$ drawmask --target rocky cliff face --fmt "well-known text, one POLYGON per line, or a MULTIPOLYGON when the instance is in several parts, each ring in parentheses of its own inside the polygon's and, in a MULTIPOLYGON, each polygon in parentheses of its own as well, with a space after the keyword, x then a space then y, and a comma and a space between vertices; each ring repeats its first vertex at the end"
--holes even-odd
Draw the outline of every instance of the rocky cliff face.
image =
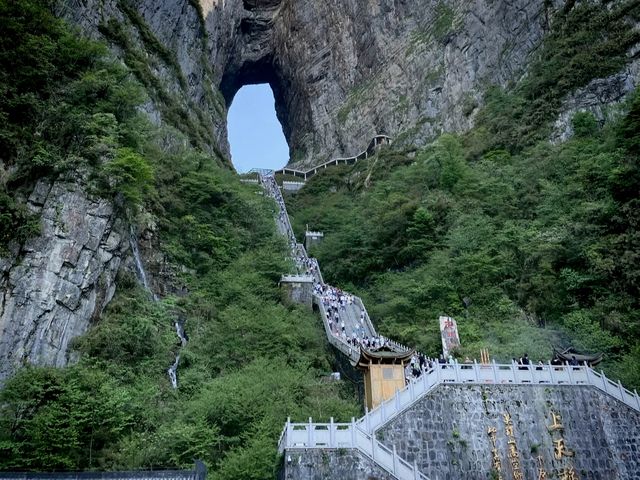
MULTIPOLYGON (((350 155, 362 150, 376 133, 426 142, 441 132, 468 129, 487 83, 503 85, 523 74, 530 54, 541 41, 554 10, 553 3, 516 0, 511 2, 443 0, 342 0, 319 2, 292 0, 199 0, 169 0, 161 2, 146 0, 135 2, 135 9, 159 41, 174 53, 187 86, 181 89, 179 75, 165 64, 154 69, 169 90, 192 99, 182 102, 186 109, 192 100, 208 117, 212 145, 227 154, 225 114, 237 90, 245 84, 269 82, 274 90, 278 115, 291 148, 291 163, 308 166, 338 155, 350 155), (220 111, 205 90, 221 90, 225 105, 220 111)), ((68 0, 65 15, 93 36, 99 36, 99 26, 113 19, 129 25, 128 32, 144 51, 144 43, 122 0, 68 0)))
POLYGON ((111 299, 115 290, 115 278, 128 242, 122 222, 115 217, 113 206, 105 200, 91 199, 78 184, 77 178, 53 182, 39 181, 28 201, 29 208, 35 213, 41 213, 43 233, 20 247, 14 244, 12 256, 0 259, 0 381, 8 376, 22 363, 33 363, 57 366, 65 365, 69 359, 67 354, 69 342, 75 337, 83 333, 111 299))

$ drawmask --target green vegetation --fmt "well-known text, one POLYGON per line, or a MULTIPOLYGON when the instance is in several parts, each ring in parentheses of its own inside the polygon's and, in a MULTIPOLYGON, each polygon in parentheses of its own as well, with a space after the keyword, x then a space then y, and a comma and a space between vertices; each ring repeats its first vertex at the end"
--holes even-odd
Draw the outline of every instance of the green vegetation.
POLYGON ((479 348, 488 347, 493 357, 505 361, 527 352, 534 360, 550 358, 552 345, 572 345, 583 351, 604 351, 606 373, 632 388, 640 387, 639 264, 636 253, 640 246, 639 220, 640 94, 636 93, 626 106, 627 115, 601 129, 591 114, 579 113, 573 118, 574 137, 562 145, 551 145, 546 141, 563 95, 595 78, 615 72, 622 66, 626 49, 637 36, 622 15, 638 11, 637 5, 605 10, 593 4, 581 4, 554 20, 554 29, 542 47, 528 77, 508 91, 491 88, 475 129, 461 137, 445 135, 419 152, 384 150, 373 158, 350 167, 333 168, 310 179, 304 189, 289 198, 295 231, 301 233, 306 225, 325 232, 324 243, 311 252, 319 258, 326 281, 360 293, 381 332, 434 356, 440 349, 437 316, 447 314, 458 318, 463 347, 458 354, 477 358, 479 348))
POLYGON ((599 2, 586 2, 576 5, 567 12, 560 13, 554 19, 551 32, 544 40, 539 56, 530 69, 526 78, 508 93, 496 88, 489 89, 485 102, 487 106, 478 118, 478 124, 483 126, 475 132, 476 147, 479 151, 500 148, 519 150, 549 136, 551 127, 550 123, 558 114, 562 99, 568 93, 587 84, 592 78, 602 78, 619 71, 627 60, 627 50, 640 40, 640 32, 632 27, 627 18, 630 14, 638 14, 640 8, 635 0, 610 8, 603 8, 599 2))
POLYGON ((112 195, 114 191, 105 179, 105 166, 118 155, 118 149, 139 148, 144 128, 135 108, 144 98, 143 92, 126 69, 105 57, 107 50, 103 45, 78 37, 62 22, 54 18, 44 6, 46 2, 33 0, 20 2, 0 1, 0 23, 3 29, 0 38, 0 181, 0 250, 4 252, 10 240, 23 241, 39 232, 39 221, 28 213, 24 201, 37 179, 48 176, 55 177, 64 174, 91 179, 90 183, 95 187, 101 186, 105 195, 112 195))
POLYGON ((211 156, 191 147, 184 134, 170 127, 153 128, 135 110, 144 98, 130 71, 107 58, 104 46, 78 38, 64 23, 54 19, 44 1, 0 2, 0 25, 12 35, 0 35, 2 95, 0 99, 2 162, 8 173, 0 193, 0 240, 23 240, 36 233, 38 226, 23 204, 35 180, 44 176, 72 175, 95 194, 118 198, 131 219, 144 218, 156 225, 168 276, 176 282, 168 287, 182 293, 154 303, 129 274, 120 273, 117 293, 96 325, 72 345, 79 361, 66 369, 26 367, 8 381, 0 394, 0 470, 71 470, 94 469, 191 468, 196 457, 209 466, 211 478, 221 480, 272 479, 277 465, 276 443, 286 417, 347 420, 361 412, 352 390, 344 384, 321 381, 332 370, 323 332, 315 316, 302 309, 282 305, 278 279, 290 267, 284 257, 285 246, 273 224, 274 206, 211 156), (176 318, 184 322, 190 343, 180 351, 179 390, 172 390, 166 373, 180 347, 174 328, 176 318), (8 68, 17 62, 22 68, 8 68))
POLYGON ((558 147, 542 142, 515 155, 505 150, 489 150, 477 160, 469 160, 471 153, 460 138, 445 135, 412 158, 402 152, 386 151, 367 161, 322 172, 308 181, 306 187, 289 199, 295 231, 301 233, 306 225, 325 232, 324 243, 311 252, 319 257, 326 281, 359 291, 382 332, 434 355, 440 348, 437 317, 445 313, 458 318, 463 345, 462 355, 478 356, 478 349, 488 346, 492 354, 503 361, 527 352, 535 359, 550 359, 552 345, 570 343, 585 351, 605 351, 607 371, 632 387, 640 384, 637 371, 639 330, 637 273, 640 266, 632 252, 638 248, 638 190, 633 188, 639 178, 636 130, 630 125, 637 121, 640 95, 636 95, 624 120, 591 136, 578 136, 558 147), (466 309, 462 299, 472 302, 466 309))
MULTIPOLYGON (((331 369, 329 353, 317 318, 302 309, 282 304, 277 281, 290 266, 284 258, 284 241, 274 232, 274 206, 222 165, 225 160, 204 153, 209 141, 206 115, 180 103, 152 72, 157 60, 172 70, 175 62, 132 9, 126 26, 110 20, 100 30, 122 50, 126 68, 108 58, 105 46, 81 38, 50 14, 46 0, 0 1, 0 248, 34 235, 39 227, 24 203, 37 178, 69 175, 94 193, 119 199, 132 219, 143 217, 156 226, 171 290, 181 293, 154 303, 125 272, 119 277, 117 294, 95 327, 73 344, 79 362, 65 369, 24 368, 0 391, 0 470, 189 468, 197 457, 207 462, 214 480, 274 478, 276 442, 285 417, 346 420, 360 412, 352 390, 343 384, 320 381, 331 369), (184 320, 190 343, 180 351, 179 390, 172 390, 165 373, 180 348, 173 326, 176 319, 184 320), (152 128, 135 110, 145 99, 140 83, 157 102, 168 127, 152 128), (138 51, 128 33, 133 25, 151 55, 138 51)), ((587 113, 573 118, 575 136, 561 146, 545 141, 563 95, 593 78, 616 71, 623 64, 625 48, 636 38, 623 18, 638 13, 635 2, 616 9, 598 9, 582 3, 557 18, 530 76, 508 91, 490 89, 476 129, 462 137, 445 135, 419 152, 384 150, 366 162, 328 169, 313 177, 291 201, 298 233, 307 225, 326 232, 325 242, 315 249, 327 280, 360 293, 382 332, 433 355, 439 350, 438 315, 457 316, 464 348, 458 353, 474 357, 482 346, 502 361, 527 352, 533 359, 548 358, 553 343, 606 352, 606 372, 631 387, 640 387, 639 251, 640 247, 640 92, 630 98, 625 115, 603 128, 587 113)), ((444 35, 454 20, 444 10, 436 27, 444 35)), ((367 85, 350 95, 350 110, 366 92, 367 85)), ((466 444, 456 430, 451 435, 463 449, 466 444)))

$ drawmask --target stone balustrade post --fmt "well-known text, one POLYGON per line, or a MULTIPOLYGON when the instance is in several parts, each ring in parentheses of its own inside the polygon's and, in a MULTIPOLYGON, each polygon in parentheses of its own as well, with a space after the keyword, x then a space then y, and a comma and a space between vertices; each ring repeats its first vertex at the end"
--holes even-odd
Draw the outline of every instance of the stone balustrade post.
POLYGON ((376 442, 374 433, 372 432, 368 435, 370 435, 371 445, 372 450, 371 455, 373 460, 375 461, 376 456, 375 453, 376 442))
POLYGON ((607 379, 603 371, 601 369, 601 376, 603 384, 603 388, 605 393, 608 393, 607 385, 608 383, 607 379))
POLYGON ((555 384, 554 371, 553 365, 552 364, 550 360, 548 363, 549 372, 550 376, 550 382, 551 384, 555 384))
POLYGON ((336 442, 336 428, 334 424, 334 418, 330 416, 329 435, 329 447, 331 448, 335 448, 337 447, 336 442))
POLYGON ((572 371, 573 367, 569 365, 566 365, 565 368, 567 372, 569 379, 569 383, 570 385, 574 385, 573 373, 572 371))
POLYGON ((480 381, 480 379, 479 366, 476 360, 477 359, 474 359, 473 365, 474 377, 475 375, 475 380, 478 384, 480 381))
POLYGON ((310 416, 309 418, 307 427, 308 431, 307 430, 308 437, 307 442, 308 440, 308 447, 311 448, 315 447, 314 433, 313 428, 313 424, 312 419, 310 416))
POLYGON ((493 359, 491 364, 492 368, 493 378, 493 383, 495 384, 499 383, 498 380, 497 368, 496 364, 495 359, 493 359))
POLYGON ((351 429, 351 444, 352 448, 357 448, 356 431, 356 422, 354 417, 352 417, 351 422, 350 431, 351 429))
MULTIPOLYGON (((413 382, 410 382, 409 385, 409 389, 411 402, 413 402, 414 401, 416 397, 415 386, 413 382)), ((424 371, 422 374, 425 375, 424 371)))
POLYGON ((370 413, 368 407, 365 407, 365 422, 366 430, 367 432, 371 432, 371 422, 370 413))
POLYGON ((417 461, 414 461, 413 465, 414 473, 414 480, 420 480, 420 473, 418 469, 417 461))
POLYGON ((460 383, 460 370, 459 372, 460 367, 457 361, 455 359, 454 361, 453 367, 454 369, 454 375, 455 381, 456 383, 460 383))
POLYGON ((393 453, 392 451, 393 457, 393 473, 396 474, 398 470, 398 459, 396 447, 397 446, 393 445, 393 453))
POLYGON ((624 402, 625 398, 625 393, 624 388, 621 383, 619 379, 618 381, 618 386, 620 393, 620 400, 624 402))

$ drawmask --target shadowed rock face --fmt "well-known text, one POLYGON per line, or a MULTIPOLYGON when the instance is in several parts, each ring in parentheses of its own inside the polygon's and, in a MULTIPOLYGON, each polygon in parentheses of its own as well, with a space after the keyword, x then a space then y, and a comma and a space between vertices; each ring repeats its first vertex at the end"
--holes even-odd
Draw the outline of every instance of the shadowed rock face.
POLYGON ((247 84, 268 82, 274 91, 278 116, 291 149, 291 165, 308 166, 320 163, 333 156, 357 154, 376 133, 397 137, 405 132, 410 140, 428 141, 444 131, 459 131, 469 128, 487 83, 505 84, 524 71, 529 54, 542 40, 552 7, 545 7, 544 2, 513 1, 508 3, 483 0, 472 3, 460 0, 350 0, 315 2, 299 0, 244 0, 240 2, 229 1, 208 13, 206 24, 212 42, 210 53, 216 67, 223 69, 219 84, 228 107, 239 88, 247 84))

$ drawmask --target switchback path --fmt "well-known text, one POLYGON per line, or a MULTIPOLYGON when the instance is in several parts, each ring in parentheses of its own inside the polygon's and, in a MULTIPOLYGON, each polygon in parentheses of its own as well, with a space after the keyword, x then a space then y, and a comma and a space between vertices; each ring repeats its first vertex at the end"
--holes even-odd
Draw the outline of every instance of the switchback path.
POLYGON ((278 207, 277 219, 277 226, 280 233, 287 239, 291 255, 294 260, 298 274, 306 274, 312 276, 314 281, 314 302, 320 310, 326 334, 329 342, 350 358, 353 365, 358 360, 360 352, 360 344, 368 341, 371 349, 379 348, 385 346, 399 352, 407 352, 409 348, 378 335, 360 298, 342 290, 324 283, 319 264, 315 258, 309 257, 303 245, 297 242, 291 226, 285 203, 274 176, 271 172, 261 171, 259 175, 260 182, 267 194, 275 200, 278 207))

